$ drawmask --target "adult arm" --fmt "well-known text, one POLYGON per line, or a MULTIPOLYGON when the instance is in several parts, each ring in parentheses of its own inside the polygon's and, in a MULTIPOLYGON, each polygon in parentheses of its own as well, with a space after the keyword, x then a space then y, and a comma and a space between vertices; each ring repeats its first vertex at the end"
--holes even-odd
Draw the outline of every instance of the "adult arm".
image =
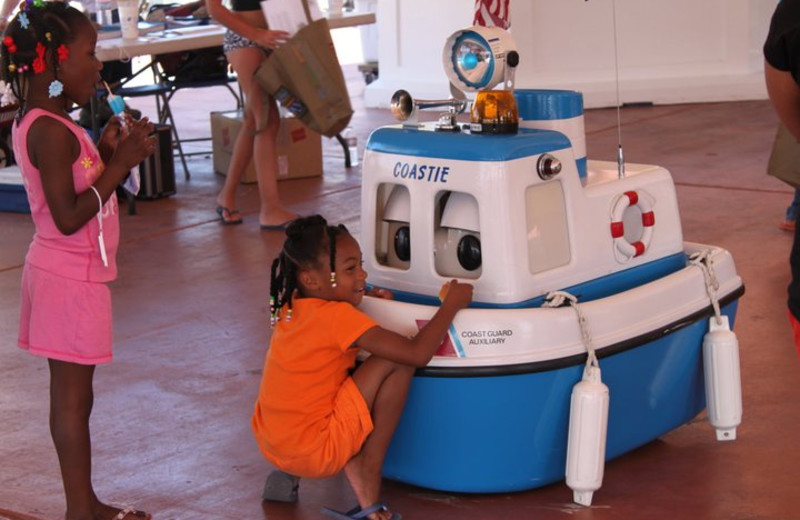
POLYGON ((800 142, 800 87, 795 81, 790 72, 777 69, 765 61, 764 63, 765 79, 768 95, 771 102, 780 120, 783 124, 794 136, 800 142))

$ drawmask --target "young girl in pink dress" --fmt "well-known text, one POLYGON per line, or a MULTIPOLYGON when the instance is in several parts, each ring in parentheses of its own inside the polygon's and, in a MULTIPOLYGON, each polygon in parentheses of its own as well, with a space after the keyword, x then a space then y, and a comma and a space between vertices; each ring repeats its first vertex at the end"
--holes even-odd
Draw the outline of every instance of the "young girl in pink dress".
POLYGON ((92 487, 89 421, 93 402, 92 375, 97 364, 111 362, 111 300, 106 283, 116 278, 116 254, 119 236, 118 208, 115 190, 131 170, 156 149, 151 123, 127 121, 127 131, 116 118, 107 126, 96 148, 88 134, 71 120, 67 111, 73 104, 84 105, 94 96, 103 64, 94 56, 97 34, 87 16, 64 2, 25 1, 4 33, 0 68, 4 82, 11 85, 20 107, 12 130, 14 153, 21 170, 36 231, 27 255, 22 275, 19 346, 35 356, 47 358, 50 372, 50 429, 59 460, 66 499, 66 520, 132 520, 150 516, 130 508, 113 507, 99 501, 92 487))

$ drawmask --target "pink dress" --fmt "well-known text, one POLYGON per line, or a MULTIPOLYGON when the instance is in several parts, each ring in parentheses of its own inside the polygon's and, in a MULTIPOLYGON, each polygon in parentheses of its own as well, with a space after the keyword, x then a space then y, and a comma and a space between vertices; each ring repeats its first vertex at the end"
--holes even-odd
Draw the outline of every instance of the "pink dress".
POLYGON ((57 229, 45 197, 39 170, 31 163, 27 153, 27 137, 30 126, 40 117, 50 117, 63 123, 75 136, 80 144, 80 154, 71 167, 75 192, 80 194, 87 190, 103 172, 104 166, 97 149, 86 131, 71 121, 41 109, 32 109, 12 128, 14 153, 21 170, 35 228, 35 233, 26 257, 22 278, 20 327, 18 341, 19 346, 34 355, 81 364, 97 364, 111 361, 111 302, 109 290, 105 283, 116 278, 116 255, 119 239, 119 220, 117 199, 114 193, 104 204, 102 212, 102 227, 108 266, 103 263, 99 241, 100 223, 95 216, 75 233, 66 236, 57 229))

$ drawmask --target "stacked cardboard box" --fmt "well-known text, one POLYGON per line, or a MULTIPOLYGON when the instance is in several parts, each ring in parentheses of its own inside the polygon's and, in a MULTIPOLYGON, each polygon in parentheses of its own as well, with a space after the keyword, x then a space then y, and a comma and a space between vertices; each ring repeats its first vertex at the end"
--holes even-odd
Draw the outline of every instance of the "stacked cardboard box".
MULTIPOLYGON (((299 120, 292 117, 282 117, 277 142, 278 166, 278 180, 318 176, 322 175, 322 158, 321 135, 305 127, 299 120)), ((241 128, 243 115, 241 111, 229 111, 225 112, 211 112, 212 145, 214 170, 219 174, 226 176, 236 138, 241 128)), ((257 181, 252 159, 242 178, 242 183, 253 183, 257 181)))

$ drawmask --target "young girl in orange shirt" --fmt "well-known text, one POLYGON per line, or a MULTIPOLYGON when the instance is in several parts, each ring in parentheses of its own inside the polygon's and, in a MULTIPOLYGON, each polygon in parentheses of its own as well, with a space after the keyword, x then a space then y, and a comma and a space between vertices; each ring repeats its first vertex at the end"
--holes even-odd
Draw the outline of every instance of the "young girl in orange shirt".
MULTIPOLYGON (((284 247, 271 267, 271 312, 274 329, 252 422, 254 432, 263 455, 282 472, 276 475, 318 478, 334 475, 343 469, 358 501, 358 507, 345 513, 323 509, 326 514, 339 518, 400 519, 379 501, 382 465, 389 444, 403 410, 414 369, 427 365, 446 333, 456 313, 471 302, 472 285, 449 281, 441 307, 415 337, 410 339, 383 328, 357 308, 367 290, 360 247, 344 226, 330 226, 320 215, 296 219, 288 226, 284 247), (356 368, 356 356, 360 348, 372 354, 356 368)), ((370 296, 390 297, 389 291, 372 289, 370 296)))

